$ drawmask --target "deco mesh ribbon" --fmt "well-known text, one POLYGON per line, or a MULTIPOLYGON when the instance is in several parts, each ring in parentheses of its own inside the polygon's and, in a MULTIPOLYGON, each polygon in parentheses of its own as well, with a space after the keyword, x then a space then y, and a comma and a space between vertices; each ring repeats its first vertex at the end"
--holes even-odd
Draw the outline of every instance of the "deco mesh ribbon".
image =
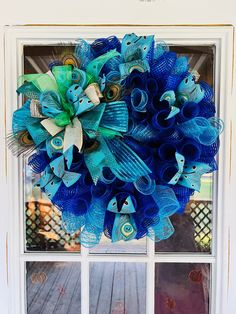
POLYGON ((121 41, 115 36, 97 39, 91 44, 82 39, 78 39, 74 54, 67 60, 55 60, 49 67, 49 71, 44 74, 23 75, 19 80, 18 94, 22 94, 26 101, 22 107, 14 112, 12 127, 13 132, 9 137, 9 146, 14 154, 30 153, 29 164, 35 173, 41 174, 40 180, 36 184, 62 213, 64 228, 71 233, 81 230, 79 237, 82 245, 89 247, 98 244, 103 233, 113 241, 139 239, 146 236, 159 241, 169 237, 175 232, 169 217, 176 213, 181 214, 194 191, 200 191, 201 176, 217 169, 215 158, 219 148, 219 135, 223 128, 223 122, 215 117, 215 106, 213 102, 213 91, 208 84, 199 80, 199 74, 190 70, 187 58, 170 51, 165 44, 156 42, 153 36, 139 36, 127 33, 121 41))

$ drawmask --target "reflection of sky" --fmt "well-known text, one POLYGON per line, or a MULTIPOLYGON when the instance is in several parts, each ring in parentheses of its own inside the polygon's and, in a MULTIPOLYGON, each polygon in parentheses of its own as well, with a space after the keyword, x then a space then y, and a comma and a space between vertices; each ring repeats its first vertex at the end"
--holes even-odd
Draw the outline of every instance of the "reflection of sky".
POLYGON ((201 187, 200 192, 195 192, 192 198, 192 199, 197 200, 212 200, 213 196, 213 175, 211 174, 205 174, 207 175, 203 175, 201 179, 201 187))
POLYGON ((120 253, 129 253, 142 254, 146 254, 147 250, 146 246, 147 242, 146 237, 140 238, 142 239, 136 240, 124 241, 122 240, 118 242, 112 243, 110 239, 109 239, 104 235, 102 235, 100 242, 100 243, 91 249, 90 248, 90 253, 94 254, 115 253, 119 254, 120 253))
POLYGON ((40 175, 34 173, 28 165, 28 162, 26 158, 24 161, 24 191, 25 201, 33 200, 32 199, 33 197, 36 201, 37 200, 41 197, 41 193, 39 188, 38 187, 34 187, 34 184, 39 180, 40 176, 40 175))

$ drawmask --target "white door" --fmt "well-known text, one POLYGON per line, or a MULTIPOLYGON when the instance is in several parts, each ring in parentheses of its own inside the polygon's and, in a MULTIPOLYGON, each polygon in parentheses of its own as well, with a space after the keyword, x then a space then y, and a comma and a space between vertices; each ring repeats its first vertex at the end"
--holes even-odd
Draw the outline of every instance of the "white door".
POLYGON ((21 99, 16 95, 17 77, 22 74, 44 72, 51 56, 62 52, 66 45, 71 52, 78 36, 91 42, 97 38, 115 35, 121 39, 125 33, 153 34, 160 40, 169 44, 171 50, 189 57, 191 69, 198 71, 203 79, 213 86, 215 102, 217 106, 217 116, 224 120, 225 128, 221 138, 221 146, 218 158, 219 170, 213 175, 207 175, 202 178, 202 190, 194 195, 185 210, 184 215, 176 215, 171 219, 176 230, 172 238, 156 243, 146 237, 138 241, 111 243, 104 237, 99 245, 89 250, 80 245, 78 235, 66 233, 61 226, 61 214, 33 185, 37 179, 27 165, 27 157, 16 159, 7 151, 7 173, 9 225, 9 231, 7 240, 8 250, 9 313, 47 314, 56 313, 85 314, 89 313, 164 314, 172 313, 185 314, 226 314, 229 282, 229 213, 233 206, 230 202, 230 185, 229 174, 231 170, 231 101, 233 28, 229 26, 201 27, 122 26, 64 27, 38 27, 7 27, 5 52, 6 60, 6 131, 10 130, 12 113, 21 105, 21 99))

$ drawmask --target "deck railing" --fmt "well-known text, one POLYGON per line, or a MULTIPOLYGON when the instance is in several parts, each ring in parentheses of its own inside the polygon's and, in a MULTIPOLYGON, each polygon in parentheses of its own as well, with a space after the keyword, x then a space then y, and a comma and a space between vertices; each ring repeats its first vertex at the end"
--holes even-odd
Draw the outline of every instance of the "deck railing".
MULTIPOLYGON (((49 202, 42 199, 38 201, 31 201, 26 203, 26 244, 27 250, 37 251, 40 250, 47 250, 51 251, 56 250, 80 250, 78 235, 74 234, 72 235, 66 232, 65 231, 62 225, 61 212, 49 202)), ((194 224, 194 233, 195 243, 198 247, 200 251, 209 251, 211 245, 212 217, 212 201, 196 200, 191 200, 186 207, 186 214, 190 215, 194 224)))

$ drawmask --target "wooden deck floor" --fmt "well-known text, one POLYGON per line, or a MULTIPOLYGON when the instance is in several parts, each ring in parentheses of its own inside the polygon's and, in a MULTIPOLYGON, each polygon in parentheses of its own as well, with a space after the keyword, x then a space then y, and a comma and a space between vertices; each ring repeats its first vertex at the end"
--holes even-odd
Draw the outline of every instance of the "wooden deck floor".
POLYGON ((80 293, 80 280, 81 276, 79 263, 72 263, 52 262, 48 263, 42 262, 29 263, 27 278, 27 304, 28 314, 50 314, 54 313, 61 314, 71 314, 80 313, 81 300, 80 293))
MULTIPOLYGON (((145 314, 146 294, 145 296, 146 286, 146 269, 145 264, 139 263, 102 263, 91 263, 90 268, 90 314, 145 314)), ((34 262, 27 265, 27 314, 81 314, 81 275, 79 263, 51 262, 34 262)))

